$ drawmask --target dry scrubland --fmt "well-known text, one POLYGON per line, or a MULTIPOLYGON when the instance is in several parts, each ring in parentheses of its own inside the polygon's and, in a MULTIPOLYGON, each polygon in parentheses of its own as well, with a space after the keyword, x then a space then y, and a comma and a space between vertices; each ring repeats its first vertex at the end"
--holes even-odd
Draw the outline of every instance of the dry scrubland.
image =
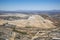
POLYGON ((10 24, 17 25, 15 26, 22 27, 27 27, 25 26, 33 27, 46 28, 55 28, 55 26, 54 26, 52 21, 47 19, 44 19, 42 16, 38 15, 29 15, 20 14, 16 15, 0 15, 1 16, 14 16, 22 17, 29 16, 28 19, 22 19, 10 21, 6 20, 1 19, 3 20, 0 19, 0 25, 2 25, 4 23, 8 22, 10 24), (19 16, 19 15, 20 15, 21 16, 19 16))
MULTIPOLYGON (((41 15, 34 14, 34 15, 32 14, 27 15, 27 14, 6 14, 6 15, 0 15, 0 38, 2 40, 2 39, 6 39, 6 40, 53 40, 54 38, 60 38, 60 31, 59 30, 60 30, 60 28, 58 28, 56 25, 54 25, 54 22, 52 22, 52 20, 50 20, 50 17, 48 17, 46 16, 46 18, 45 18, 45 14, 44 17, 41 15)), ((54 21, 54 20, 53 21, 54 21)))

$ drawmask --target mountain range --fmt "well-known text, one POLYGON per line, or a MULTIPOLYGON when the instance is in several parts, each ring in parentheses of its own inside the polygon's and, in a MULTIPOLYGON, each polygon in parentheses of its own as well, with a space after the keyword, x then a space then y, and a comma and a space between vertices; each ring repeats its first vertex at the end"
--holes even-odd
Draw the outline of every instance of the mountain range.
POLYGON ((15 13, 13 14, 18 13, 29 14, 57 14, 55 13, 60 14, 60 10, 47 10, 43 11, 37 10, 22 10, 10 11, 0 10, 0 14, 5 14, 9 13, 7 14, 11 13, 15 13))

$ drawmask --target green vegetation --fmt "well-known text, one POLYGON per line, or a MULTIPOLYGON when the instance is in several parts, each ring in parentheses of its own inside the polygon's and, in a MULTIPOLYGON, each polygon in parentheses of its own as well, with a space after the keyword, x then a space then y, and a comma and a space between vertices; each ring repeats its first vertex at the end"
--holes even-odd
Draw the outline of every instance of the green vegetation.
POLYGON ((27 26, 24 28, 34 28, 31 26, 27 26))
POLYGON ((34 35, 36 34, 32 33, 31 32, 32 36, 36 36, 34 35))
POLYGON ((31 26, 25 26, 25 28, 31 28, 31 26))
POLYGON ((0 32, 0 36, 4 35, 4 33, 2 32, 0 32))
POLYGON ((13 31, 19 33, 26 35, 27 33, 28 32, 24 32, 16 30, 15 29, 14 27, 13 31))

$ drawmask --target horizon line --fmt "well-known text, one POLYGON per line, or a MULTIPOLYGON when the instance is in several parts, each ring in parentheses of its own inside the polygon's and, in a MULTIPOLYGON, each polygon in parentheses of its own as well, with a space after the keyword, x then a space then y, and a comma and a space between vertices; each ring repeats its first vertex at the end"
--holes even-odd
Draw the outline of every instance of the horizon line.
POLYGON ((49 10, 0 10, 1 11, 47 11, 56 10, 60 10, 60 9, 51 9, 49 10))

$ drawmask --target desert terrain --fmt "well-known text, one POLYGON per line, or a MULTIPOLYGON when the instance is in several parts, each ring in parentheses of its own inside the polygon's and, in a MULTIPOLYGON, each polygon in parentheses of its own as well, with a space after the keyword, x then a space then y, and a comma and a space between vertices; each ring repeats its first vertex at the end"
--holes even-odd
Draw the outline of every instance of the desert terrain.
POLYGON ((14 14, 10 13, 4 14, 0 14, 0 39, 3 40, 60 40, 60 18, 59 20, 60 16, 60 15, 56 14, 41 14, 37 12, 36 13, 34 12, 36 14, 31 14, 27 13, 29 14, 23 13, 16 13, 14 14))

